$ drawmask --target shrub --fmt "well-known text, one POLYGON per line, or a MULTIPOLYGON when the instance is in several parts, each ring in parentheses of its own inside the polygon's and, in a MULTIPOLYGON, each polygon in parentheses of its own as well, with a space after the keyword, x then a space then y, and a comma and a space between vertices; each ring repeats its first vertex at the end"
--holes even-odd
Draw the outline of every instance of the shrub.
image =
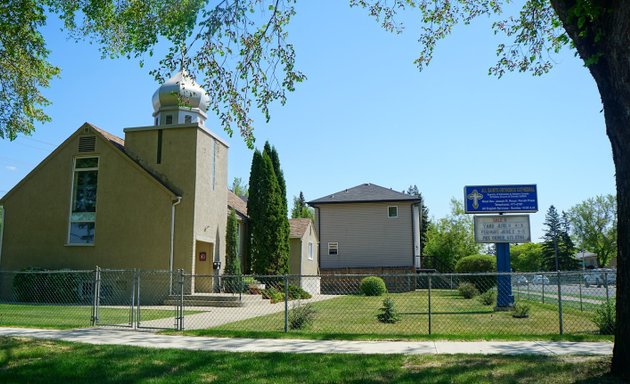
POLYGON ((362 279, 359 286, 360 292, 367 296, 380 296, 387 293, 385 282, 382 278, 373 276, 369 276, 362 279))
MULTIPOLYGON (((313 296, 298 286, 289 284, 288 290, 288 294, 289 300, 309 299, 313 296)), ((284 283, 283 283, 278 286, 278 290, 282 292, 285 292, 284 287, 284 283)))
POLYGON ((380 322, 385 323, 395 323, 401 320, 398 311, 396 310, 394 301, 389 297, 383 300, 383 308, 380 308, 381 313, 377 314, 377 318, 380 322))
POLYGON ((616 323, 616 311, 615 302, 608 300, 596 308, 592 321, 596 324, 599 330, 600 334, 605 335, 610 335, 614 334, 616 323))
MULTIPOLYGON (((458 273, 481 273, 496 272, 496 260, 495 256, 487 255, 471 255, 460 259, 455 266, 455 271, 458 273)), ((492 288, 496 285, 496 278, 493 276, 486 276, 461 276, 459 280, 473 283, 479 292, 484 292, 492 288)))
POLYGON ((529 317, 530 306, 526 304, 518 303, 518 302, 514 304, 512 311, 512 316, 515 318, 525 318, 529 317))
POLYGON ((316 311, 310 303, 303 305, 299 305, 299 303, 293 306, 288 315, 288 321, 289 329, 294 330, 299 330, 304 329, 312 325, 316 311))
POLYGON ((278 291, 275 287, 272 286, 268 288, 261 291, 263 298, 268 299, 270 299, 271 303, 275 303, 279 302, 284 301, 285 297, 284 292, 282 292, 278 291))
POLYGON ((15 275, 13 282, 13 287, 18 301, 25 302, 56 303, 75 303, 79 301, 79 290, 80 280, 77 274, 72 272, 55 271, 38 268, 29 268, 15 275))
POLYGON ((473 283, 465 282, 459 284, 458 289, 460 295, 466 299, 471 299, 476 296, 480 294, 478 290, 473 283))
POLYGON ((496 292, 493 290, 489 290, 479 295, 478 299, 481 304, 486 306, 494 304, 496 299, 496 292))

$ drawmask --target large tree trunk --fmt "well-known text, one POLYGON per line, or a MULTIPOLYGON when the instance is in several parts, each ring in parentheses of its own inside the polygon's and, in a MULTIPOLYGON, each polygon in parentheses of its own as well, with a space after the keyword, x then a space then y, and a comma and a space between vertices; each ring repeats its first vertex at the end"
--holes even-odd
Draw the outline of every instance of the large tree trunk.
POLYGON ((572 10, 580 6, 584 7, 584 1, 581 5, 575 0, 550 0, 582 59, 588 62, 594 58, 598 59, 588 67, 597 84, 603 102, 607 134, 611 143, 616 172, 618 228, 618 254, 616 307, 617 311, 615 339, 611 371, 614 375, 630 379, 630 0, 594 0, 590 2, 594 8, 585 12, 595 15, 592 20, 588 19, 582 27, 578 27, 578 18, 572 15, 572 10), (593 10, 602 12, 593 14, 593 10))

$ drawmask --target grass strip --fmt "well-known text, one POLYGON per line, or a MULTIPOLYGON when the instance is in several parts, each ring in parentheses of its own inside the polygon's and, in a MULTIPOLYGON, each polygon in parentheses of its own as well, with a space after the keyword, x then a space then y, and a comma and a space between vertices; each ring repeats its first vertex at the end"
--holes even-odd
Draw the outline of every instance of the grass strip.
POLYGON ((590 383, 617 384, 623 382, 607 375, 611 358, 576 356, 425 355, 359 355, 335 354, 244 353, 187 351, 171 349, 155 349, 121 346, 99 346, 55 341, 18 338, 0 338, 0 383, 44 383, 48 384, 78 382, 101 383, 233 383, 237 382, 258 383, 418 383, 440 384, 445 383, 535 383, 539 384, 590 383))

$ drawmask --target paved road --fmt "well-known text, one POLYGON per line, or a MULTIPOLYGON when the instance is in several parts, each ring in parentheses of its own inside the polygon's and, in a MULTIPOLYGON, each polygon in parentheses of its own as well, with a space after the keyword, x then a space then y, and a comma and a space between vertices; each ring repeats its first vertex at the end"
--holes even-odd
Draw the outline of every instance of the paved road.
POLYGON ((69 330, 51 330, 16 328, 0 328, 0 336, 37 338, 59 340, 99 345, 122 345, 153 348, 168 348, 189 350, 241 352, 319 353, 362 354, 489 354, 512 355, 528 354, 541 355, 612 355, 613 344, 609 342, 558 342, 536 341, 506 342, 460 342, 438 341, 413 342, 393 341, 360 341, 314 340, 262 339, 196 337, 161 335, 152 332, 96 328, 69 330))

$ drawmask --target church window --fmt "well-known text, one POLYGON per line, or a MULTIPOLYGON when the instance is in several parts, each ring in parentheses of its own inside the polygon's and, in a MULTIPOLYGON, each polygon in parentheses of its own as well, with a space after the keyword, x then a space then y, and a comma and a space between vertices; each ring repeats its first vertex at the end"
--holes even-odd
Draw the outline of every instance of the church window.
POLYGON ((95 232, 96 203, 99 157, 83 157, 81 158, 75 158, 73 174, 71 203, 70 222, 68 241, 69 244, 93 244, 95 232))

